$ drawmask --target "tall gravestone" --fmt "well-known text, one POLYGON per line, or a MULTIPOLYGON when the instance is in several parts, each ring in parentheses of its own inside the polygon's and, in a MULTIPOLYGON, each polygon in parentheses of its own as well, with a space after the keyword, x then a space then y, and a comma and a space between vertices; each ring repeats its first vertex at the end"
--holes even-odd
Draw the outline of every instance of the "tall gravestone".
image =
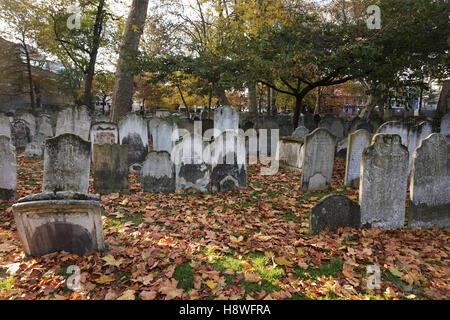
POLYGON ((2 114, 0 114, 0 135, 3 135, 11 139, 11 124, 9 118, 2 114))
POLYGON ((450 113, 448 113, 444 115, 441 120, 440 131, 440 133, 444 135, 445 136, 449 136, 450 134, 450 113))
POLYGON ((212 164, 212 192, 224 192, 247 188, 247 176, 245 150, 245 139, 243 135, 231 130, 227 130, 217 137, 215 139, 211 146, 212 164))
POLYGON ((93 164, 94 186, 95 192, 102 194, 108 194, 118 192, 125 193, 129 193, 128 180, 128 145, 110 144, 94 144, 93 147, 94 159, 93 164))
POLYGON ((373 138, 370 146, 363 151, 360 185, 360 194, 361 220, 362 224, 369 224, 373 227, 379 227, 383 229, 391 229, 402 228, 404 224, 405 212, 406 190, 407 186, 409 153, 407 149, 401 142, 401 136, 394 134, 376 134, 373 138))
POLYGON ((89 185, 90 166, 91 154, 91 144, 87 141, 83 140, 80 136, 71 134, 64 134, 46 140, 46 144, 44 156, 44 167, 43 192, 48 192, 69 191, 86 194, 88 193, 89 185))
POLYGON ((148 153, 148 134, 147 123, 142 117, 137 114, 133 113, 129 113, 123 118, 119 122, 119 139, 121 145, 128 145, 128 165, 141 164, 144 162, 146 157, 148 153))
POLYGON ((177 137, 174 137, 175 132, 177 129, 176 125, 163 121, 157 125, 154 131, 155 135, 153 137, 153 149, 156 151, 166 151, 171 153, 174 145, 174 141, 177 137))
POLYGON ((347 226, 355 228, 359 227, 361 223, 361 214, 359 205, 343 195, 328 195, 320 201, 311 209, 310 220, 310 231, 312 234, 316 234, 326 229, 333 230, 347 226))
POLYGON ((15 199, 16 195, 17 183, 17 170, 16 155, 12 147, 11 142, 9 137, 0 134, 0 200, 6 200, 15 199))
POLYGON ((176 188, 178 190, 206 192, 209 190, 210 180, 210 149, 206 142, 204 142, 201 136, 188 134, 178 140, 171 155, 172 162, 175 164, 176 188))
POLYGON ((70 107, 62 110, 58 113, 55 136, 61 135, 67 133, 77 135, 81 137, 82 139, 87 140, 89 139, 89 134, 91 126, 91 117, 89 114, 89 109, 84 106, 80 107, 70 107))
POLYGON ((420 145, 414 150, 410 187, 411 208, 409 218, 409 226, 414 227, 421 227, 432 228, 435 224, 441 227, 450 227, 450 143, 443 135, 434 133, 427 138, 421 141, 420 145))
POLYGON ((336 141, 336 137, 326 129, 322 128, 318 128, 305 137, 302 159, 303 159, 302 168, 302 187, 308 190, 321 190, 331 187, 331 180, 333 171, 335 151, 336 141))
POLYGON ((408 135, 409 133, 408 126, 404 123, 400 121, 390 121, 384 123, 377 129, 376 133, 391 134, 396 134, 400 136, 401 138, 401 143, 405 146, 409 145, 408 144, 408 135))
POLYGON ((144 192, 159 193, 173 193, 175 190, 175 174, 174 165, 171 160, 171 155, 166 151, 150 151, 143 165, 141 173, 141 186, 144 192))
POLYGON ((412 158, 414 150, 416 149, 420 142, 422 140, 429 136, 432 132, 432 127, 430 123, 426 121, 423 121, 417 125, 409 129, 408 140, 409 162, 409 172, 411 171, 412 163, 412 158))
POLYGON ((368 131, 361 129, 356 131, 348 136, 348 145, 346 159, 345 185, 358 187, 359 183, 361 168, 361 161, 363 152, 366 147, 370 145, 372 136, 368 131))
POLYGON ((239 112, 236 110, 228 106, 224 106, 219 108, 215 110, 214 115, 214 127, 217 131, 215 135, 217 136, 221 133, 227 130, 235 130, 236 132, 239 128, 239 112))
POLYGON ((11 135, 13 144, 17 150, 23 150, 27 147, 25 146, 32 141, 32 138, 30 128, 28 122, 22 119, 18 119, 14 120, 11 126, 11 135))

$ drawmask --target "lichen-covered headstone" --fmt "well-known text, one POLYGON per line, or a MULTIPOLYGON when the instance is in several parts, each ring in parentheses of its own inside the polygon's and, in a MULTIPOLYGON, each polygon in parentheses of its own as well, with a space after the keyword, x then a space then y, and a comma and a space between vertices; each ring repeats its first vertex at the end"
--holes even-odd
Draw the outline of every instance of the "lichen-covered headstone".
POLYGON ((91 125, 92 120, 89 114, 89 109, 84 106, 79 107, 69 107, 62 110, 58 113, 55 136, 56 136, 68 133, 80 136, 82 139, 87 140, 89 139, 89 133, 91 125))
POLYGON ((391 134, 396 134, 400 136, 401 138, 401 143, 405 146, 409 145, 408 144, 408 137, 409 131, 408 126, 404 123, 400 121, 390 121, 384 123, 377 129, 376 133, 391 134))
POLYGON ((384 229, 391 229, 402 228, 404 224, 405 212, 406 190, 407 186, 409 154, 407 148, 401 142, 401 137, 396 134, 376 134, 372 139, 372 144, 363 151, 360 184, 360 197, 359 201, 361 208, 361 223, 384 229))
POLYGON ((345 185, 359 187, 359 184, 362 154, 365 148, 371 144, 372 135, 368 131, 361 129, 356 131, 348 136, 348 145, 346 159, 345 185))
POLYGON ((170 154, 166 151, 150 151, 143 165, 141 173, 141 186, 144 192, 159 193, 171 193, 175 191, 175 175, 174 164, 172 163, 170 154))
MULTIPOLYGON (((108 122, 99 122, 93 124, 90 131, 90 139, 92 146, 92 151, 94 146, 94 145, 115 144, 119 144, 119 130, 116 124, 108 122)), ((94 160, 95 155, 94 151, 92 155, 94 160)))
POLYGON ((148 153, 148 134, 147 123, 142 117, 135 113, 129 113, 123 118, 119 122, 119 139, 121 145, 128 145, 128 164, 133 165, 137 163, 142 164, 145 160, 148 153))
POLYGON ((206 142, 204 143, 201 136, 187 134, 178 140, 171 155, 172 162, 175 164, 176 188, 178 190, 206 192, 209 190, 210 180, 210 153, 209 148, 206 142))
POLYGON ((409 162, 409 172, 411 171, 412 163, 412 158, 414 150, 416 149, 420 142, 422 140, 429 136, 432 132, 432 126, 429 122, 425 121, 424 121, 415 126, 409 129, 408 140, 409 162))
POLYGON ((308 190, 319 190, 326 189, 331 187, 331 180, 333 171, 335 151, 336 141, 336 137, 326 129, 322 128, 318 128, 305 137, 302 159, 303 159, 302 168, 302 187, 308 190))
POLYGON ((297 127, 292 135, 296 137, 303 138, 307 135, 309 134, 309 130, 305 127, 304 126, 301 126, 297 127))
POLYGON ((247 185, 247 176, 245 152, 245 141, 244 136, 231 130, 227 130, 217 137, 215 139, 211 146, 212 164, 212 192, 225 192, 240 189, 246 189, 247 185))
POLYGON ((2 114, 0 114, 0 135, 3 135, 11 139, 11 124, 9 118, 2 114))
POLYGON ((410 188, 411 208, 409 218, 409 226, 414 227, 421 227, 432 228, 435 224, 441 227, 450 227, 450 142, 441 134, 434 133, 427 138, 421 141, 419 147, 415 149, 413 156, 413 162, 411 176, 410 188))
POLYGON ((128 162, 128 145, 110 144, 94 144, 93 147, 94 159, 93 164, 94 186, 95 192, 102 194, 108 194, 118 192, 125 193, 129 193, 128 180, 128 173, 129 169, 128 162))
POLYGON ((361 217, 360 206, 345 196, 341 195, 329 195, 325 197, 311 209, 310 222, 310 231, 313 235, 319 233, 327 228, 330 230, 334 230, 339 228, 347 226, 355 228, 359 227, 361 223, 361 217))
POLYGON ((43 192, 47 192, 70 191, 87 194, 89 187, 89 182, 91 155, 91 144, 87 141, 83 140, 80 136, 71 134, 64 134, 46 140, 46 145, 44 155, 44 165, 43 192))
POLYGON ((0 200, 6 200, 15 199, 16 195, 17 181, 17 170, 16 155, 12 147, 11 142, 9 137, 0 134, 0 200))
POLYGON ((450 134, 450 113, 448 113, 444 115, 441 120, 440 131, 440 133, 444 135, 445 136, 449 136, 450 134))
POLYGON ((239 112, 236 110, 228 106, 224 106, 219 108, 214 111, 214 127, 217 131, 216 132, 216 136, 227 130, 235 130, 236 132, 239 128, 239 112))
POLYGON ((31 142, 32 140, 31 132, 30 130, 30 126, 27 121, 26 121, 22 119, 18 119, 14 120, 11 126, 11 135, 13 144, 17 150, 24 150, 27 144, 31 142))

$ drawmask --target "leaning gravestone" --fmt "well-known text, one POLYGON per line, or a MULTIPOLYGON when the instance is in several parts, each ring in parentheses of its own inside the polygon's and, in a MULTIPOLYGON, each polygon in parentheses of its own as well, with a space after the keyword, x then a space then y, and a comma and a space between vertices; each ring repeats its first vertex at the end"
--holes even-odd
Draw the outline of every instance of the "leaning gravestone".
POLYGON ((3 135, 11 139, 11 124, 9 118, 5 116, 2 114, 0 114, 0 135, 3 135))
POLYGON ((333 117, 329 116, 326 116, 321 120, 319 124, 319 128, 324 128, 328 130, 331 133, 339 140, 343 138, 344 136, 344 127, 342 121, 338 118, 333 117))
POLYGON ((409 226, 431 228, 435 225, 442 227, 450 227, 450 143, 443 135, 435 133, 424 139, 414 151, 410 186, 411 208, 409 219, 409 226))
POLYGON ((305 127, 304 126, 300 126, 296 128, 293 134, 293 136, 301 138, 305 138, 304 137, 309 134, 309 130, 305 127))
POLYGON ((209 190, 210 180, 210 149, 203 141, 202 136, 187 134, 178 140, 171 155, 171 160, 175 165, 176 189, 180 190, 206 192, 209 190))
POLYGON ((359 228, 361 223, 361 217, 360 206, 345 196, 341 195, 329 195, 324 198, 312 208, 310 216, 310 232, 316 235, 327 228, 331 231, 339 228, 347 226, 355 228, 359 228))
POLYGON ((318 128, 305 137, 302 159, 303 157, 302 170, 302 187, 308 190, 321 190, 331 187, 331 180, 333 171, 335 151, 336 141, 336 137, 327 130, 323 128, 318 128))
POLYGON ((371 144, 372 135, 368 131, 361 129, 356 131, 348 136, 348 145, 346 159, 345 184, 347 186, 352 186, 359 187, 360 174, 361 170, 361 164, 362 154, 365 148, 371 144))
POLYGON ((84 106, 80 107, 71 107, 64 109, 58 113, 55 136, 56 136, 68 133, 80 136, 82 139, 87 140, 89 139, 89 133, 91 126, 91 119, 88 108, 84 106))
POLYGON ((450 113, 448 113, 444 115, 441 120, 440 133, 444 135, 445 136, 449 136, 450 134, 450 113))
POLYGON ((217 136, 223 132, 227 130, 236 130, 236 133, 239 128, 239 112, 236 110, 228 106, 224 106, 219 108, 215 110, 214 115, 214 127, 217 131, 216 130, 215 136, 217 136))
POLYGON ((17 181, 17 172, 16 155, 12 147, 9 137, 0 134, 0 200, 6 200, 15 199, 16 195, 17 181))
POLYGON ((430 123, 426 121, 424 121, 415 126, 409 129, 408 140, 409 162, 409 172, 411 171, 412 163, 412 158, 414 150, 416 149, 420 142, 422 140, 429 136, 432 132, 432 127, 430 123))
POLYGON ((360 184, 360 192, 361 220, 362 224, 369 224, 373 227, 379 227, 383 229, 389 229, 402 228, 404 224, 405 212, 406 191, 408 174, 408 164, 409 154, 407 149, 401 142, 401 136, 394 134, 376 134, 373 138, 370 146, 363 151, 360 184))
POLYGON ((247 176, 245 150, 245 140, 244 136, 231 130, 227 130, 217 137, 215 139, 211 146, 212 166, 212 192, 225 192, 240 189, 246 189, 247 185, 247 176))
POLYGON ((409 131, 407 125, 402 122, 398 121, 390 121, 385 123, 384 123, 377 129, 376 133, 391 134, 398 134, 401 138, 401 143, 405 146, 409 145, 408 144, 408 135, 409 131))
POLYGON ((79 193, 87 194, 89 187, 90 162, 91 154, 91 144, 81 138, 77 135, 69 134, 64 134, 53 138, 47 139, 44 156, 44 167, 43 192, 73 191, 79 193))
POLYGON ((166 151, 171 153, 173 148, 175 138, 174 135, 177 129, 176 125, 164 121, 159 123, 154 130, 153 141, 153 149, 156 151, 166 151))
POLYGON ((173 193, 175 190, 175 175, 174 164, 172 163, 170 154, 166 151, 150 151, 143 165, 141 173, 141 186, 144 192, 157 193, 173 193))
POLYGON ((27 144, 31 142, 32 140, 30 128, 29 124, 24 120, 22 119, 17 119, 13 121, 11 128, 11 135, 13 144, 17 150, 24 150, 27 144))
POLYGON ((129 193, 128 180, 128 172, 129 168, 128 163, 128 145, 110 144, 94 144, 93 147, 94 159, 93 164, 94 186, 94 190, 98 193, 103 194, 107 194, 119 192, 124 193, 129 193))
POLYGON ((135 113, 129 113, 123 118, 119 121, 119 139, 121 145, 128 145, 128 165, 141 164, 145 161, 146 156, 148 152, 148 134, 147 123, 142 117, 135 113))

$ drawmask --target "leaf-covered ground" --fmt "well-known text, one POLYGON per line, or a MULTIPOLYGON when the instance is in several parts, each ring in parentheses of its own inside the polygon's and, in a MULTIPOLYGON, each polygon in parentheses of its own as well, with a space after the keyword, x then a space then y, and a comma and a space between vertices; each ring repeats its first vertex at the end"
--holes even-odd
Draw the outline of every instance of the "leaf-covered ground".
MULTIPOLYGON (((130 175, 131 195, 112 194, 101 198, 106 248, 104 252, 93 252, 80 257, 66 253, 55 253, 39 258, 26 257, 19 242, 11 208, 14 201, 0 203, 0 299, 257 299, 450 299, 449 282, 449 229, 407 229, 391 231, 363 228, 359 230, 348 228, 313 236, 308 233, 310 208, 325 195, 332 193, 344 194, 357 201, 358 190, 343 187, 344 161, 338 158, 335 168, 331 191, 316 193, 302 191, 300 187, 300 173, 282 170, 275 176, 260 176, 258 166, 249 167, 248 190, 224 194, 188 194, 181 192, 169 195, 142 193, 138 175, 130 175), (367 274, 366 268, 371 265, 379 266, 381 273, 381 289, 367 289, 367 281, 371 274, 367 274), (81 271, 81 288, 73 291, 67 288, 66 281, 72 273, 70 265, 77 265, 81 271)), ((41 191, 43 161, 23 161, 23 154, 18 154, 18 198, 41 191)))

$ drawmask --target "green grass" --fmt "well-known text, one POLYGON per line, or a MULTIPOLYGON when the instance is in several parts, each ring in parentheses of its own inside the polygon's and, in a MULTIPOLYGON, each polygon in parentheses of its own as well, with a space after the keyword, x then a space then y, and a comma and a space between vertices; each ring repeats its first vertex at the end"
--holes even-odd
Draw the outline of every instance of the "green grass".
POLYGON ((184 290, 184 291, 188 291, 194 288, 193 282, 194 278, 194 271, 191 266, 187 263, 184 264, 180 265, 179 264, 176 268, 173 274, 173 276, 178 282, 179 280, 178 287, 179 288, 180 288, 184 290))
POLYGON ((331 276, 336 277, 342 272, 344 263, 341 259, 337 258, 336 259, 332 259, 329 263, 322 265, 319 269, 309 268, 305 270, 299 268, 295 268, 297 276, 304 279, 312 278, 314 279, 318 277, 324 276, 329 277, 331 276))
MULTIPOLYGON (((5 295, 8 295, 8 292, 14 288, 13 281, 14 283, 14 278, 13 276, 9 276, 9 277, 2 279, 0 279, 0 292, 5 295)), ((1 277, 1 273, 0 275, 1 277)))

